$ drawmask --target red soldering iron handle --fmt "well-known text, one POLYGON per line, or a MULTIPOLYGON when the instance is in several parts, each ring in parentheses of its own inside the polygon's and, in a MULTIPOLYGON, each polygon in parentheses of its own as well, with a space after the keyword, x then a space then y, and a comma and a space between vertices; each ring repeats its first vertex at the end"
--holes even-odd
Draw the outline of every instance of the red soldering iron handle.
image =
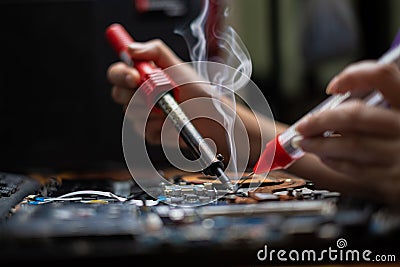
POLYGON ((148 79, 148 76, 153 73, 159 69, 149 62, 141 61, 133 61, 130 56, 128 52, 128 46, 135 41, 133 39, 121 24, 115 23, 107 27, 105 34, 106 34, 106 38, 114 50, 122 61, 129 65, 133 66, 137 69, 139 73, 141 78, 141 83, 148 79))
POLYGON ((106 38, 121 60, 127 64, 136 68, 140 75, 139 85, 143 84, 145 81, 150 80, 145 85, 142 91, 149 106, 153 106, 159 97, 171 90, 174 98, 178 100, 178 88, 170 77, 161 69, 157 67, 154 63, 146 61, 138 61, 132 59, 128 51, 128 46, 135 41, 133 39, 121 24, 115 23, 107 27, 105 32, 106 38))

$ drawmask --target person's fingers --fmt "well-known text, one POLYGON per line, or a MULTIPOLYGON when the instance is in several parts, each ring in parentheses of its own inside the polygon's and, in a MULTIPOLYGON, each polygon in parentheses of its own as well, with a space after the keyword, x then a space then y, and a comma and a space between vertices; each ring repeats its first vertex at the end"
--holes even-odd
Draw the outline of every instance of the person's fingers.
POLYGON ((310 115, 305 118, 296 126, 296 130, 302 135, 306 137, 322 135, 327 131, 334 131, 342 134, 349 133, 361 133, 375 136, 388 137, 395 137, 399 135, 400 131, 400 119, 398 113, 392 110, 368 106, 359 101, 351 101, 344 103, 334 109, 318 112, 310 115))
POLYGON ((146 42, 135 42, 129 45, 128 50, 132 57, 136 60, 152 61, 160 68, 164 69, 177 64, 182 63, 182 60, 162 41, 158 39, 156 39, 146 42))
POLYGON ((363 61, 361 62, 350 65, 334 78, 331 81, 328 85, 326 91, 329 94, 336 94, 356 90, 367 90, 376 89, 382 92, 389 104, 396 107, 400 107, 400 72, 398 67, 395 63, 389 64, 380 64, 375 61, 363 61))
POLYGON ((118 62, 114 63, 108 68, 107 73, 107 77, 110 83, 117 86, 121 87, 130 88, 135 88, 137 87, 140 80, 140 76, 137 70, 133 68, 129 67, 129 66, 122 62, 118 62))
POLYGON ((128 105, 134 93, 134 91, 123 87, 114 86, 112 89, 111 95, 114 101, 117 103, 125 106, 128 105))
POLYGON ((353 162, 347 160, 331 158, 321 158, 321 161, 326 165, 332 169, 339 172, 350 176, 351 177, 356 177, 359 179, 363 179, 365 183, 376 183, 376 181, 371 181, 371 179, 377 179, 377 177, 382 177, 382 173, 385 173, 387 168, 384 166, 376 165, 372 166, 369 164, 361 164, 353 162))
POLYGON ((305 152, 309 152, 315 154, 321 158, 329 158, 339 160, 343 160, 360 164, 387 165, 393 164, 397 157, 390 158, 390 155, 396 154, 400 149, 400 142, 395 140, 389 139, 376 138, 367 136, 353 135, 347 135, 349 136, 325 137, 320 137, 306 138, 300 141, 299 145, 305 152))

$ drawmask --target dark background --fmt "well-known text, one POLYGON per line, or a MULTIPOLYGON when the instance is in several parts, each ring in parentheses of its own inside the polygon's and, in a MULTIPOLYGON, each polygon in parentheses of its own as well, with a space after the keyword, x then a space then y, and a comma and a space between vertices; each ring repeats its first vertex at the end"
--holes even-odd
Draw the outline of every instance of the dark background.
MULTIPOLYGON (((137 11, 133 0, 32 0, 0 1, 1 44, 0 55, 1 70, 0 75, 0 170, 15 172, 81 170, 108 168, 124 165, 121 143, 121 129, 123 116, 122 107, 113 102, 110 95, 111 87, 106 78, 106 72, 109 65, 118 59, 106 42, 104 35, 105 28, 113 22, 124 24, 138 42, 156 38, 163 39, 183 60, 189 60, 186 45, 182 37, 173 33, 175 26, 198 15, 201 5, 200 1, 181 1, 188 10, 177 17, 159 10, 142 14, 137 11)), ((279 52, 282 46, 279 42, 278 0, 268 0, 269 10, 266 14, 273 25, 270 33, 273 38, 270 54, 275 66, 271 72, 252 78, 268 96, 277 119, 291 124, 298 113, 322 95, 315 90, 314 69, 309 69, 301 87, 307 89, 300 107, 292 103, 291 108, 287 108, 291 100, 281 93, 278 75, 280 61, 279 52)), ((363 46, 358 58, 376 58, 385 51, 392 38, 389 31, 389 1, 361 1, 354 1, 363 46)), ((150 147, 151 152, 157 155, 158 147, 150 147)))
MULTIPOLYGON (((123 115, 122 107, 113 102, 111 98, 111 84, 106 80, 107 67, 118 59, 105 40, 104 33, 107 26, 114 22, 122 23, 137 41, 146 41, 156 37, 165 41, 183 59, 188 60, 186 45, 181 37, 173 33, 175 25, 196 15, 200 7, 199 1, 183 1, 188 10, 183 16, 172 17, 159 10, 140 15, 135 8, 134 1, 123 0, 69 1, 44 0, 30 1, 1 1, 0 8, 0 19, 2 27, 0 56, 2 67, 0 79, 0 144, 2 151, 0 158, 0 169, 13 172, 32 171, 46 171, 81 170, 119 167, 124 162, 121 145, 121 131, 123 115)), ((150 147, 150 152, 157 149, 150 147)))

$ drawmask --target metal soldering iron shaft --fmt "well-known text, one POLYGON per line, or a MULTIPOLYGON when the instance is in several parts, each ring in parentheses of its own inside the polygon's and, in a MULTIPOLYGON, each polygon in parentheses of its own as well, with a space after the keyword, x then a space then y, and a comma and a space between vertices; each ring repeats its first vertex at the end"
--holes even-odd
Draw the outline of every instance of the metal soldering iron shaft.
POLYGON ((224 172, 221 168, 216 168, 216 174, 219 179, 225 188, 233 192, 236 191, 236 185, 232 184, 230 179, 229 178, 224 172))
POLYGON ((173 97, 169 94, 164 94, 160 99, 157 104, 164 112, 173 123, 175 127, 179 132, 182 138, 189 147, 194 155, 200 158, 203 170, 201 171, 207 175, 216 175, 224 187, 229 190, 234 191, 235 188, 228 176, 224 173, 223 169, 222 156, 214 153, 208 144, 203 138, 191 122, 187 117, 173 97))

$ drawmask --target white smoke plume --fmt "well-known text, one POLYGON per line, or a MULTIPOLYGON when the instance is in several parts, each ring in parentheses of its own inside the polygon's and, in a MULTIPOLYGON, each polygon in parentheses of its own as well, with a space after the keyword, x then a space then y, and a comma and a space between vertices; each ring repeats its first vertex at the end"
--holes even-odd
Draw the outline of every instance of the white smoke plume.
POLYGON ((237 155, 234 132, 235 118, 235 106, 236 102, 235 91, 239 90, 247 84, 252 73, 252 64, 250 56, 245 46, 236 32, 230 25, 224 24, 229 14, 229 6, 225 4, 225 1, 209 0, 204 0, 201 12, 189 25, 189 27, 176 29, 176 33, 181 35, 186 40, 193 66, 199 75, 213 85, 210 93, 213 98, 213 103, 218 112, 224 117, 223 126, 227 133, 227 140, 230 150, 230 161, 232 166, 230 171, 236 172, 237 168, 236 163, 237 155), (205 61, 214 61, 228 66, 225 71, 222 67, 216 73, 207 69, 208 64, 204 64, 205 61), (227 98, 232 105, 228 113, 225 107, 221 104, 221 97, 227 98), (209 50, 211 44, 218 54, 211 54, 209 50), (232 72, 228 67, 235 69, 237 72, 232 72), (211 17, 214 21, 210 21, 211 17))

